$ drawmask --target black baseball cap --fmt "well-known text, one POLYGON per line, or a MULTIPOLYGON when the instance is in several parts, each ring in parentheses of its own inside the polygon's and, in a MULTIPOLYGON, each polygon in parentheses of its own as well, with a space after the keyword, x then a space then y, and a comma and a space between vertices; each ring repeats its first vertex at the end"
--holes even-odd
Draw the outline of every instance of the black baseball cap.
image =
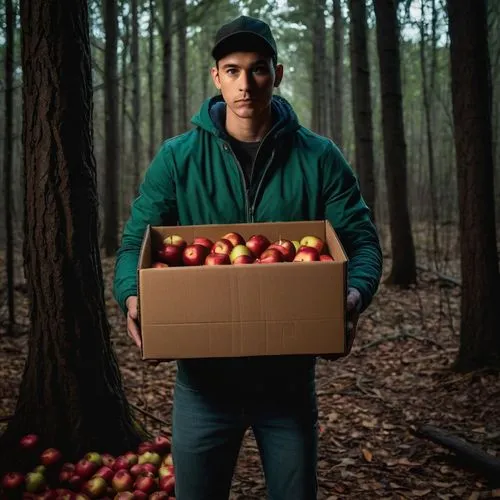
POLYGON ((260 52, 268 54, 272 57, 275 65, 277 61, 277 46, 268 24, 261 20, 250 16, 246 16, 242 15, 228 23, 224 24, 216 33, 214 46, 212 50, 212 55, 216 61, 228 54, 237 51, 249 51, 260 52))

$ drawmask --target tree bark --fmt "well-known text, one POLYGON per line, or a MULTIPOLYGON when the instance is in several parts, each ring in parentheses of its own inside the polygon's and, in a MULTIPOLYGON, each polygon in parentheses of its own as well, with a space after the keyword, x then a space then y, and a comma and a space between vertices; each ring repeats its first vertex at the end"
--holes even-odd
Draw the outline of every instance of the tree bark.
POLYGON ((148 87, 149 109, 149 158, 153 159, 157 147, 155 130, 156 118, 154 99, 154 68, 155 52, 154 54, 155 44, 154 29, 156 16, 155 1, 151 0, 149 2, 149 11, 150 17, 149 24, 149 39, 148 62, 148 87))
POLYGON ((363 196, 374 216, 375 210, 376 188, 375 184, 374 167, 372 111, 370 84, 370 70, 368 58, 366 7, 365 0, 349 0, 349 7, 351 18, 350 36, 351 40, 351 79, 353 110, 353 118, 355 133, 355 163, 363 196))
POLYGON ((25 261, 31 325, 27 358, 14 417, 0 440, 0 471, 15 470, 22 464, 17 456, 17 439, 29 432, 40 434, 42 446, 59 447, 68 461, 74 461, 86 451, 94 449, 117 454, 136 446, 143 437, 131 414, 122 385, 120 371, 110 341, 110 329, 106 316, 102 271, 98 245, 98 209, 95 160, 93 154, 92 115, 92 84, 87 1, 70 2, 66 0, 21 0, 22 56, 24 113, 23 130, 25 185, 25 261))
POLYGON ((187 59, 187 25, 186 0, 176 0, 176 12, 177 42, 178 52, 177 77, 179 93, 178 110, 178 132, 182 133, 188 130, 188 82, 187 59))
POLYGON ((333 16, 334 22, 333 31, 334 41, 333 39, 334 83, 334 95, 332 123, 332 133, 334 141, 340 149, 343 149, 343 96, 344 74, 344 21, 341 9, 341 0, 333 0, 333 16))
POLYGON ((6 328, 6 334, 10 336, 13 332, 15 321, 14 282, 14 257, 13 224, 12 170, 13 168, 13 61, 14 39, 14 24, 15 20, 14 11, 12 0, 6 0, 5 7, 5 56, 5 115, 4 158, 4 199, 5 221, 6 243, 6 258, 7 298, 8 316, 6 328))
POLYGON ((133 75, 132 102, 132 115, 133 119, 132 142, 133 172, 134 176, 132 190, 134 198, 137 191, 137 187, 140 183, 141 161, 141 138, 140 134, 141 108, 141 77, 139 63, 139 31, 138 8, 138 0, 131 0, 131 4, 132 24, 131 28, 132 32, 131 49, 131 63, 133 75))
POLYGON ((495 219, 492 141, 492 93, 486 17, 486 2, 473 0, 448 0, 452 86, 452 96, 459 204, 459 222, 462 284, 460 336, 460 350, 454 367, 460 371, 468 371, 487 366, 500 366, 500 310, 497 297, 500 283, 495 227, 495 219))
POLYGON ((162 131, 164 140, 173 136, 172 95, 172 36, 171 32, 172 20, 172 0, 163 0, 163 77, 162 100, 162 131))
POLYGON ((111 256, 115 254, 118 247, 119 215, 119 193, 120 149, 118 115, 118 102, 119 98, 118 85, 117 53, 118 33, 118 15, 117 0, 104 0, 104 12, 105 16, 104 20, 106 36, 105 61, 104 75, 105 83, 105 166, 104 227, 103 244, 106 256, 111 256))
POLYGON ((399 34, 399 29, 397 15, 398 0, 374 0, 376 20, 377 48, 379 58, 382 114, 383 143, 391 237, 392 268, 386 283, 406 287, 416 282, 416 258, 408 206, 407 171, 407 156, 404 127, 402 97, 399 34))

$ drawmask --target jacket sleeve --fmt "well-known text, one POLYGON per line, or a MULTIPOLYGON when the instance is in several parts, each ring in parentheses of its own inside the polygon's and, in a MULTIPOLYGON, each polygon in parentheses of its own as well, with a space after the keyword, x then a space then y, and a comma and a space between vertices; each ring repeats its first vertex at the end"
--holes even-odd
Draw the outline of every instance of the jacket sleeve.
POLYGON ((149 166, 139 187, 139 193, 132 203, 130 216, 125 224, 120 246, 116 256, 113 292, 115 298, 122 311, 126 314, 126 307, 125 302, 130 295, 137 295, 137 268, 140 251, 145 230, 148 224, 153 225, 175 225, 177 218, 174 178, 172 174, 171 163, 172 159, 167 144, 164 143, 149 166))
POLYGON ((358 180, 354 172, 338 148, 332 143, 326 155, 323 167, 323 192, 325 211, 325 218, 329 220, 337 234, 343 246, 349 260, 348 267, 348 286, 358 289, 362 298, 361 312, 365 310, 370 304, 378 288, 382 274, 383 258, 378 232, 374 223, 371 211, 362 197, 358 180))

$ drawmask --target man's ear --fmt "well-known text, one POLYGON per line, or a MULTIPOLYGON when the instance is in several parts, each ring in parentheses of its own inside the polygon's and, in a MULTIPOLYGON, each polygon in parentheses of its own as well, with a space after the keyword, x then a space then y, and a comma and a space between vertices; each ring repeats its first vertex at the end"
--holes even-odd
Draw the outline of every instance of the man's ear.
POLYGON ((275 78, 274 87, 279 87, 283 77, 284 69, 282 64, 277 64, 275 70, 275 78))
POLYGON ((219 91, 221 88, 219 73, 217 67, 212 67, 211 70, 211 74, 214 84, 219 91))

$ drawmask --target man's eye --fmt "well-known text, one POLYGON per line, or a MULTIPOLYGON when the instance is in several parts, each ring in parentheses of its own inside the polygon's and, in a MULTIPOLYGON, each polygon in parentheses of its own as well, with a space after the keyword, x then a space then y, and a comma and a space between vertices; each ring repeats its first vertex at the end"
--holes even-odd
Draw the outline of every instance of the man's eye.
POLYGON ((265 67, 258 67, 254 69, 254 72, 258 74, 263 74, 267 73, 267 68, 265 67))
POLYGON ((227 71, 228 74, 236 74, 237 70, 233 68, 229 68, 227 71))

